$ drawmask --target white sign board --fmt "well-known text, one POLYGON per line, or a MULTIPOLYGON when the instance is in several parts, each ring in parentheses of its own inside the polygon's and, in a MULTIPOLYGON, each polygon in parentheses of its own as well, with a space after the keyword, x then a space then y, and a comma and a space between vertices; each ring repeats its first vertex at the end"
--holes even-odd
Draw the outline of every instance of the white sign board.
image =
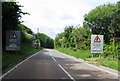
POLYGON ((91 35, 91 53, 103 53, 103 35, 91 35))
POLYGON ((20 50, 20 31, 9 30, 11 31, 7 31, 6 34, 6 50, 20 50))

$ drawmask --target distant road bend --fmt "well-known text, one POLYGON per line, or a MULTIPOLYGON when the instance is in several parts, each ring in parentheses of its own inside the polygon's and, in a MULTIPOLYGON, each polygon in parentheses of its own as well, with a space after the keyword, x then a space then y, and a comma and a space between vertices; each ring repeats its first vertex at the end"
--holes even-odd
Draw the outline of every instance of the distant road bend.
POLYGON ((39 52, 34 56, 30 58, 24 62, 16 68, 13 70, 6 76, 4 78, 2 81, 16 81, 18 80, 23 81, 21 80, 28 81, 36 81, 34 80, 40 81, 44 81, 48 80, 53 81, 118 81, 118 76, 108 73, 92 66, 91 65, 77 59, 70 56, 69 56, 57 51, 58 50, 49 49, 45 49, 39 52))

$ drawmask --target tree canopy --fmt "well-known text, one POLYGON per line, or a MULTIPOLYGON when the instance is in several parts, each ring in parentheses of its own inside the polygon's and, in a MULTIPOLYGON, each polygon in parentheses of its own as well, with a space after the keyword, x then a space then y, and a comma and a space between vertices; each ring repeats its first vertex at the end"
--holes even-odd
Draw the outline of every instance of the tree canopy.
POLYGON ((77 27, 72 26, 68 26, 64 28, 64 32, 58 34, 55 39, 55 46, 57 47, 61 47, 68 48, 71 47, 69 48, 81 49, 79 48, 88 49, 89 47, 90 46, 86 46, 90 43, 89 37, 90 39, 90 31, 85 28, 77 26, 77 27))
POLYGON ((41 45, 41 47, 46 48, 54 48, 54 40, 45 34, 43 33, 37 33, 36 36, 38 40, 39 38, 41 45))
MULTIPOLYGON (((118 58, 118 53, 120 52, 118 52, 120 48, 120 22, 119 24, 120 20, 120 1, 114 4, 109 3, 102 5, 98 6, 94 9, 92 9, 89 13, 84 15, 84 20, 83 25, 81 28, 78 24, 78 26, 68 26, 64 28, 64 32, 62 32, 56 35, 55 40, 55 47, 71 48, 75 50, 79 49, 90 50, 90 40, 91 40, 90 38, 91 34, 104 35, 104 57, 105 57, 109 56, 114 58, 118 58)), ((119 58, 120 60, 120 57, 119 58)))
POLYGON ((24 14, 23 15, 28 13, 21 12, 23 11, 19 8, 23 6, 19 5, 15 2, 2 2, 2 33, 3 37, 2 35, 3 45, 3 51, 5 48, 5 44, 6 40, 5 35, 6 37, 6 30, 19 30, 19 29, 18 25, 23 21, 20 20, 22 16, 20 15, 24 14))
POLYGON ((107 43, 111 42, 109 41, 111 37, 120 37, 120 30, 119 32, 120 28, 120 24, 117 22, 120 22, 120 10, 119 6, 120 2, 116 3, 118 4, 109 4, 111 3, 107 4, 101 5, 92 10, 87 14, 84 16, 84 26, 92 30, 90 31, 94 34, 100 34, 104 35, 105 39, 106 44, 107 43))

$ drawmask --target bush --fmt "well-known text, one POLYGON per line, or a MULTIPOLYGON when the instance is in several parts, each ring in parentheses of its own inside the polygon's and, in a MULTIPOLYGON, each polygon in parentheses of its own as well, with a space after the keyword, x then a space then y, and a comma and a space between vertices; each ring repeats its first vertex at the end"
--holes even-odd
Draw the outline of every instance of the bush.
POLYGON ((104 55, 103 56, 105 57, 109 56, 111 58, 117 58, 118 60, 118 52, 119 54, 118 50, 119 51, 118 47, 119 49, 119 44, 117 42, 113 47, 112 41, 109 45, 105 44, 104 47, 104 55))

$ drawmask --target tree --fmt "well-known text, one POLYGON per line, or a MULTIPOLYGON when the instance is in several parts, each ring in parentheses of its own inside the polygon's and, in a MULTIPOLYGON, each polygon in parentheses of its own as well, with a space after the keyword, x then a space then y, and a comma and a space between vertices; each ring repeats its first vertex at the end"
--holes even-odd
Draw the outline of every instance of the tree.
POLYGON ((118 46, 119 48, 120 34, 120 22, 119 24, 120 20, 120 1, 115 4, 109 4, 111 3, 107 4, 101 5, 92 10, 87 14, 84 17, 84 27, 87 27, 85 28, 90 29, 92 34, 100 34, 104 35, 105 46, 105 50, 110 50, 105 53, 110 54, 111 52, 111 56, 116 57, 118 56, 118 54, 117 50, 119 50, 118 46), (106 44, 108 45, 105 45, 106 44), (112 49, 109 49, 110 48, 112 49))
POLYGON ((19 24, 18 27, 18 29, 29 34, 34 34, 32 30, 26 26, 22 24, 19 24))
POLYGON ((117 4, 112 4, 108 3, 110 4, 105 4, 97 7, 89 12, 89 13, 84 16, 84 21, 85 19, 84 24, 84 26, 90 27, 88 28, 91 29, 92 34, 103 34, 105 39, 105 42, 108 43, 110 42, 110 38, 114 36, 118 36, 115 34, 119 32, 118 30, 118 26, 114 25, 116 24, 118 25, 116 21, 117 21, 118 16, 116 15, 120 14, 118 12, 118 8, 117 4))
POLYGON ((72 35, 73 27, 74 26, 68 26, 64 28, 64 34, 65 46, 66 47, 68 48, 69 47, 73 44, 71 43, 70 43, 72 35))
POLYGON ((73 30, 73 34, 72 34, 74 38, 75 44, 75 46, 77 49, 82 48, 86 49, 90 48, 90 36, 91 34, 89 30, 88 30, 84 27, 77 27, 73 30))
POLYGON ((55 46, 58 47, 65 47, 64 36, 64 32, 57 34, 55 38, 55 46))
POLYGON ((5 38, 6 34, 6 30, 18 30, 19 29, 18 24, 19 24, 23 21, 20 21, 22 13, 23 15, 28 13, 21 12, 23 11, 19 8, 22 7, 15 2, 3 2, 2 5, 2 37, 3 43, 2 46, 4 51, 5 49, 5 45, 6 39, 5 38))
POLYGON ((90 47, 90 39, 89 41, 90 37, 90 31, 85 28, 86 27, 82 27, 76 26, 77 27, 71 26, 67 26, 66 28, 65 26, 64 32, 58 34, 55 38, 55 46, 58 47, 70 48, 75 49, 75 50, 80 48, 85 49, 89 49, 90 47))
POLYGON ((46 35, 47 34, 41 33, 37 33, 36 35, 37 39, 41 40, 40 41, 41 47, 46 48, 54 48, 54 40, 46 35))

